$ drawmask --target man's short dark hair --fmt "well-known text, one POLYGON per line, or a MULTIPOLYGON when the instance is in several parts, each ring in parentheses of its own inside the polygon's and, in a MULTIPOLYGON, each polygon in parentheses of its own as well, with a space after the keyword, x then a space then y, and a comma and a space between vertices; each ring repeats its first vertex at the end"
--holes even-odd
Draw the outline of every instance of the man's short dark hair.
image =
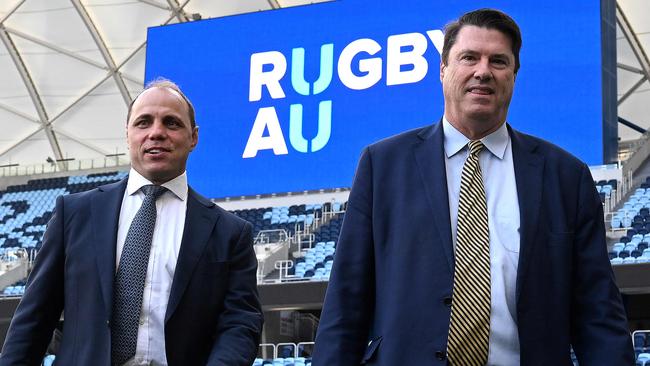
POLYGON ((189 119, 191 124, 191 128, 194 129, 196 126, 195 115, 195 111, 193 105, 177 84, 170 80, 163 78, 157 78, 147 84, 142 92, 132 100, 128 108, 127 117, 127 125, 130 118, 133 106, 138 97, 148 90, 154 88, 165 88, 170 89, 179 94, 186 103, 188 107, 189 119))
POLYGON ((445 32, 443 48, 441 58, 444 65, 448 65, 448 59, 450 50, 455 43, 458 34, 463 26, 468 25, 497 30, 509 37, 511 41, 511 46, 515 59, 515 66, 514 73, 518 72, 520 65, 519 55, 522 43, 520 29, 514 20, 506 14, 498 10, 492 9, 479 9, 464 14, 457 20, 447 24, 445 27, 445 32))

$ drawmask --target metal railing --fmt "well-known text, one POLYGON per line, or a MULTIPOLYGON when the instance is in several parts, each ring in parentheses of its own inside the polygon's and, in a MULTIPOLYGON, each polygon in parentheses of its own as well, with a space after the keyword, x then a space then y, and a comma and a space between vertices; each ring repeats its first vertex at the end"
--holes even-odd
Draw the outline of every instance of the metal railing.
POLYGON ((258 262, 257 275, 258 284, 264 282, 264 278, 275 269, 276 262, 286 260, 288 257, 289 245, 289 237, 286 231, 282 229, 276 229, 272 230, 263 230, 258 233, 254 240, 254 247, 258 262))
MULTIPOLYGON (((331 202, 330 205, 324 205, 320 215, 315 211, 313 223, 309 225, 303 223, 296 223, 293 235, 288 237, 289 244, 289 248, 292 253, 304 253, 315 246, 315 236, 314 232, 322 226, 326 225, 334 218, 345 213, 345 205, 341 204, 341 209, 334 210, 335 202, 331 202)), ((308 278, 299 277, 289 274, 289 270, 294 266, 293 261, 287 258, 287 260, 276 261, 274 267, 278 272, 278 277, 273 279, 263 280, 257 281, 261 283, 271 283, 301 281, 311 280, 308 278)))
POLYGON ((273 229, 271 230, 263 230, 259 231, 254 240, 254 245, 259 245, 284 242, 289 240, 289 236, 286 230, 282 229, 273 229))
POLYGON ((84 159, 64 161, 57 163, 55 160, 50 163, 36 164, 27 165, 9 164, 0 167, 0 177, 22 176, 46 174, 61 172, 77 171, 104 168, 111 168, 128 166, 130 161, 127 157, 122 156, 118 157, 107 157, 91 159, 84 159))

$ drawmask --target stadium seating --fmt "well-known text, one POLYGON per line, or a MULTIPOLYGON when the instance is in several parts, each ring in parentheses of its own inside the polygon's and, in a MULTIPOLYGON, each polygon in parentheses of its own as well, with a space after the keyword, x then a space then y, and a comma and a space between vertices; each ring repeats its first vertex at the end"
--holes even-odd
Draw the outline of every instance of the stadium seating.
POLYGON ((1 293, 1 296, 5 297, 12 296, 21 296, 24 294, 25 288, 25 282, 26 281, 22 280, 3 289, 1 293))
MULTIPOLYGON (((646 263, 650 262, 650 251, 646 250, 650 247, 650 176, 643 182, 611 217, 611 228, 616 230, 625 229, 626 234, 620 237, 619 241, 612 245, 609 251, 609 258, 612 265, 646 263)), ((613 189, 616 189, 617 183, 600 181, 596 182, 598 191, 601 192, 601 198, 603 192, 611 192, 608 186, 611 185, 613 189)))
POLYGON ((307 250, 305 256, 297 259, 293 262, 295 263, 292 274, 299 278, 308 278, 313 281, 322 280, 329 280, 331 270, 336 247, 336 243, 332 240, 327 242, 318 242, 315 247, 307 250))
MULTIPOLYGON (((51 217, 57 196, 89 190, 101 185, 119 181, 126 176, 128 172, 110 172, 97 174, 30 180, 27 184, 10 186, 4 191, 0 191, 0 256, 4 251, 20 248, 24 248, 30 251, 39 249, 42 243, 42 236, 51 217)), ((293 237, 298 232, 308 232, 314 234, 313 240, 301 244, 302 255, 297 258, 289 258, 295 262, 289 273, 295 278, 316 281, 329 279, 333 258, 346 204, 338 202, 328 202, 321 204, 307 204, 288 206, 257 208, 231 211, 236 215, 252 223, 255 237, 262 230, 285 230, 287 237, 293 237), (329 215, 327 220, 322 219, 324 211, 329 215)), ((19 293, 20 289, 11 289, 11 295, 19 293)))
POLYGON ((127 172, 110 172, 104 173, 56 178, 30 180, 27 184, 8 187, 6 191, 0 191, 0 248, 24 248, 30 251, 40 248, 42 237, 48 221, 52 215, 56 198, 61 195, 85 191, 107 183, 116 182, 127 176, 127 172))
POLYGON ((595 182, 596 188, 599 193, 602 202, 604 203, 606 199, 609 199, 614 191, 618 189, 618 183, 616 179, 610 180, 602 180, 595 182))
MULTIPOLYGON (((312 366, 311 358, 299 357, 293 358, 292 356, 287 358, 282 358, 266 359, 256 358, 252 366, 312 366)), ((42 366, 52 366, 55 360, 55 355, 47 355, 43 360, 42 366)))
POLYGON ((266 359, 256 358, 252 366, 265 366, 267 365, 272 366, 312 366, 311 358, 298 357, 294 358, 290 357, 287 358, 282 358, 266 359))
POLYGON ((633 343, 636 356, 636 364, 643 366, 650 366, 650 330, 642 330, 640 331, 635 331, 633 334, 633 343))
MULTIPOLYGON (((650 232, 650 177, 647 177, 645 182, 638 188, 634 192, 623 205, 623 206, 614 213, 611 220, 611 229, 617 229, 624 228, 626 229, 631 228, 637 231, 640 231, 646 234, 650 232)), ((611 192, 607 185, 597 186, 597 190, 601 193, 601 199, 604 192, 611 192)))
POLYGON ((250 222, 253 226, 254 234, 263 230, 285 230, 289 236, 292 236, 296 230, 303 230, 305 226, 312 225, 318 212, 322 210, 323 204, 309 205, 305 204, 301 205, 248 209, 231 211, 234 214, 250 222))
MULTIPOLYGON (((650 331, 638 331, 633 333, 633 341, 636 359, 635 364, 637 366, 650 366, 650 331)), ((251 366, 311 366, 312 362, 310 357, 277 357, 269 359, 260 358, 256 358, 251 366)), ((55 359, 55 355, 49 355, 44 358, 43 363, 44 366, 48 366, 52 365, 55 359)), ((574 366, 579 366, 576 356, 572 348, 571 353, 571 360, 574 366)))
POLYGON ((650 241, 650 233, 640 234, 636 229, 630 229, 625 236, 622 236, 619 241, 613 244, 609 252, 610 262, 614 265, 619 264, 642 263, 646 263, 650 262, 650 251, 649 247, 650 241))

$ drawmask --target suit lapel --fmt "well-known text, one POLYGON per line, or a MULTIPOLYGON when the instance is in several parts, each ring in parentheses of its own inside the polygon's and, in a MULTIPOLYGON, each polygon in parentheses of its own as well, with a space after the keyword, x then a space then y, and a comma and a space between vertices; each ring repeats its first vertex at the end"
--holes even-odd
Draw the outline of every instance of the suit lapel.
POLYGON ((126 178, 119 182, 99 187, 97 193, 91 196, 91 217, 92 231, 95 236, 95 245, 96 261, 98 272, 100 285, 106 311, 109 317, 111 316, 112 303, 113 299, 113 284, 115 271, 117 232, 122 200, 127 183, 126 178))
POLYGON ((439 234, 438 242, 441 243, 442 248, 446 256, 450 271, 453 273, 453 262, 454 264, 449 208, 445 163, 442 124, 439 123, 422 130, 417 136, 422 140, 414 146, 415 158, 426 193, 427 202, 439 234))
POLYGON ((167 322, 177 307, 188 284, 195 268, 203 253, 215 225, 219 217, 217 213, 219 211, 213 209, 215 204, 199 195, 189 187, 186 217, 179 255, 176 265, 165 318, 165 322, 167 322))
POLYGON ((544 157, 536 151, 538 143, 515 131, 508 126, 511 138, 513 159, 520 213, 520 250, 516 286, 516 295, 517 301, 526 278, 526 274, 529 268, 530 259, 534 252, 534 247, 536 240, 543 182, 544 157))

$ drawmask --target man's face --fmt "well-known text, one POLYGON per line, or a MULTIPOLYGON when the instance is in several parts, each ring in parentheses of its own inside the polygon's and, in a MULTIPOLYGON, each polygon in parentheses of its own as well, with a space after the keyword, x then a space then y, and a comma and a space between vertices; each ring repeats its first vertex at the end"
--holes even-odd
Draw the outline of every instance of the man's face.
POLYGON ((450 49, 447 65, 441 62, 440 74, 445 102, 445 116, 454 126, 466 135, 480 138, 494 131, 505 121, 509 104, 512 96, 515 78, 515 58, 512 52, 510 39, 504 34, 497 30, 473 26, 463 26, 457 35, 456 42, 450 49))
POLYGON ((198 128, 192 128, 189 118, 188 107, 180 95, 171 89, 155 87, 144 92, 140 95, 133 105, 130 119, 127 123, 127 140, 132 166, 137 172, 155 184, 162 184, 180 175, 185 171, 187 158, 198 142, 198 128))

